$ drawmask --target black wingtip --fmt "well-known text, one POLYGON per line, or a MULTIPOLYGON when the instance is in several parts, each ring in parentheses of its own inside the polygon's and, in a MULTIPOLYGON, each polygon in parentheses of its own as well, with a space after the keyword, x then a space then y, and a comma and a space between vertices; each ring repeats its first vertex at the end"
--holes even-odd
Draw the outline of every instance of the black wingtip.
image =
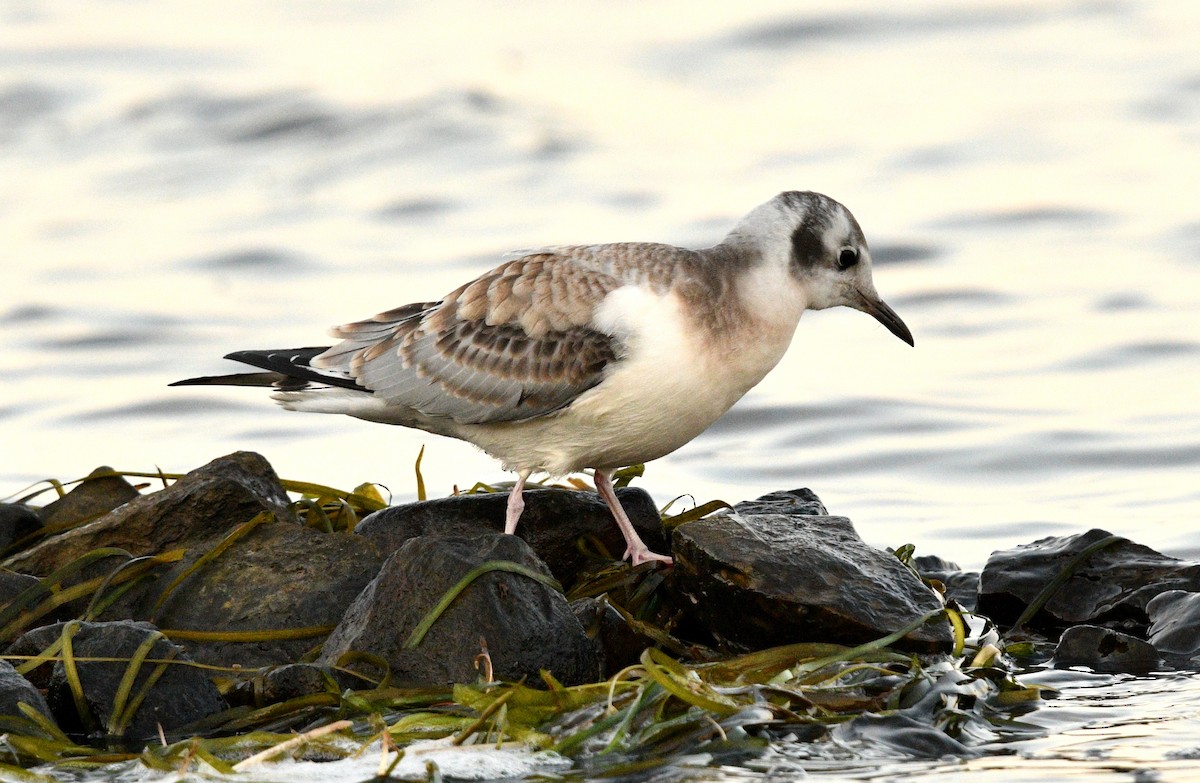
POLYGON ((286 375, 274 372, 264 372, 262 373, 239 373, 227 375, 197 377, 179 380, 168 384, 169 387, 210 385, 235 386, 270 387, 288 379, 286 375))
POLYGON ((370 392, 351 378, 322 373, 311 368, 309 364, 314 357, 328 350, 328 346, 290 349, 256 350, 241 350, 227 354, 224 358, 264 370, 263 372, 192 378, 174 382, 169 386, 202 385, 252 386, 275 386, 287 390, 303 388, 310 383, 349 388, 357 391, 370 392))

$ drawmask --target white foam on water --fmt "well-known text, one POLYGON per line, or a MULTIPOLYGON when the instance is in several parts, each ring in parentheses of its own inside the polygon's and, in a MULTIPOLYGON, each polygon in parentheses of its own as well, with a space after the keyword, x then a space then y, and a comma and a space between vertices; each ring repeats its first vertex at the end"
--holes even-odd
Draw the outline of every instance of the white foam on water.
MULTIPOLYGON (((487 780, 520 779, 535 773, 559 771, 570 767, 572 762, 552 752, 534 750, 522 745, 508 743, 500 747, 494 745, 454 746, 449 738, 416 742, 404 748, 404 754, 389 776, 403 780, 426 780, 434 764, 444 777, 460 780, 487 780)), ((381 744, 375 741, 355 758, 341 760, 336 763, 285 759, 251 768, 240 774, 237 778, 264 783, 271 781, 286 781, 294 783, 354 783, 371 778, 381 772, 381 744)), ((396 754, 390 751, 382 764, 382 770, 386 771, 396 754)))
MULTIPOLYGON (((240 771, 236 776, 224 775, 202 763, 198 769, 182 772, 164 772, 144 767, 138 762, 110 766, 86 774, 83 779, 113 783, 172 783, 201 780, 235 780, 249 783, 359 783, 386 772, 396 757, 395 750, 383 755, 380 742, 373 742, 355 756, 331 761, 295 760, 289 757, 264 762, 240 771)), ((457 746, 448 739, 416 741, 403 749, 403 756, 390 773, 390 780, 428 780, 436 769, 444 778, 464 781, 479 780, 519 780, 535 774, 556 773, 571 767, 570 761, 551 751, 539 751, 520 744, 457 746)), ((55 779, 59 779, 63 771, 50 765, 34 770, 55 779)))

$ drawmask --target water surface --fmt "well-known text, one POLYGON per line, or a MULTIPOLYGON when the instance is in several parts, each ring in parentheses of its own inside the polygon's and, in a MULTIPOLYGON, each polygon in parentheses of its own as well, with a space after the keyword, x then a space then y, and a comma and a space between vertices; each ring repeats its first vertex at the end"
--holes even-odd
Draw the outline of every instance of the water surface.
MULTIPOLYGON (((783 363, 706 435, 650 467, 643 483, 662 504, 679 494, 736 501, 781 488, 809 486, 878 546, 906 543, 977 568, 992 549, 1099 526, 1178 556, 1200 557, 1200 374, 1200 54, 1200 15, 1193 2, 909 3, 758 3, 703 11, 689 2, 494 5, 467 0, 431 4, 242 2, 72 5, 29 0, 0 8, 0 367, 0 485, 5 495, 43 478, 76 479, 98 465, 183 472, 237 448, 262 452, 283 476, 349 487, 368 480, 386 485, 398 501, 415 496, 412 465, 421 446, 431 493, 504 477, 492 461, 463 444, 351 420, 284 414, 253 390, 167 389, 175 378, 232 370, 219 356, 234 349, 318 344, 328 326, 444 293, 515 248, 557 243, 653 240, 700 246, 716 243, 742 213, 783 189, 820 189, 849 205, 865 229, 876 255, 876 285, 917 336, 911 350, 866 316, 845 310, 807 314, 783 363)), ((1168 696, 1134 682, 1141 703, 1104 690, 1098 702, 1131 711, 1129 722, 1083 719, 1081 747, 1113 746, 1114 771, 1141 758, 1168 776, 1189 763, 1182 737, 1196 729, 1194 713, 1161 717, 1168 696)), ((1028 779, 1099 763, 1056 746, 1046 757, 1029 750, 1028 779)), ((1003 757, 925 772, 929 777, 1015 780, 1003 757)))

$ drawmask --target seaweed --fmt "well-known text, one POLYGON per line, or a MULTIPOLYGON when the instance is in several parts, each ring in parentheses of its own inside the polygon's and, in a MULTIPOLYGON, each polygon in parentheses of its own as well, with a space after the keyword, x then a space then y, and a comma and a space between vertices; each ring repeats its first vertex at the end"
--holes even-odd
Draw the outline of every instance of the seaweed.
MULTIPOLYGON (((128 660, 105 726, 85 725, 86 737, 68 735, 38 711, 22 703, 19 715, 0 716, 0 778, 48 782, 56 771, 126 763, 163 771, 232 774, 282 757, 324 759, 351 757, 381 742, 380 778, 384 778, 412 742, 441 739, 457 745, 493 746, 516 742, 562 755, 586 776, 620 777, 659 768, 696 753, 731 761, 759 755, 774 740, 791 735, 820 741, 838 726, 864 715, 907 715, 963 741, 978 734, 1012 736, 1032 730, 1016 719, 1040 699, 1044 690, 1019 683, 1001 640, 984 619, 946 607, 894 633, 858 647, 806 642, 733 655, 679 634, 678 619, 664 597, 668 581, 653 563, 634 568, 612 560, 594 540, 579 543, 597 557, 595 566, 566 588, 567 599, 596 597, 613 607, 628 627, 650 641, 637 662, 603 681, 567 687, 543 671, 540 683, 494 682, 485 652, 477 681, 448 687, 393 687, 386 662, 361 654, 345 657, 334 668, 358 684, 348 689, 328 676, 324 691, 273 703, 233 706, 144 747, 116 746, 153 683, 174 665, 207 670, 225 694, 240 686, 260 695, 265 673, 149 655, 159 639, 239 641, 305 639, 318 643, 333 629, 327 626, 240 632, 165 629, 148 637, 128 660), (918 655, 896 651, 889 646, 925 622, 949 620, 956 638, 950 654, 918 655), (379 677, 348 668, 354 662, 370 663, 379 677)), ((60 662, 81 719, 89 715, 76 667, 81 660, 71 645, 80 620, 92 619, 142 579, 158 577, 186 555, 182 549, 139 558, 117 549, 96 549, 44 577, 0 610, 0 641, 8 643, 46 617, 78 604, 85 608, 38 654, 5 657, 24 674, 60 662)), ((332 536, 348 533, 368 514, 388 505, 381 490, 371 483, 345 491, 310 482, 284 481, 300 521, 332 536)), ((183 582, 271 517, 265 513, 239 523, 167 583, 153 606, 156 615, 183 582)), ((491 569, 514 571, 563 590, 555 581, 512 563, 492 562, 479 567, 447 593, 407 640, 415 645, 470 580, 491 569)), ((660 510, 669 529, 729 506, 717 499, 671 515, 676 499, 660 510)), ((60 497, 72 483, 49 479, 24 491, 18 502, 27 503, 48 492, 60 497)), ((182 476, 160 472, 112 471, 107 475, 155 479, 165 486, 182 476)), ((616 473, 617 486, 624 486, 644 473, 640 465, 616 473)), ((506 491, 509 485, 476 482, 466 492, 506 491)), ((590 490, 587 478, 575 476, 556 486, 590 490)), ((15 545, 20 550, 61 529, 30 535, 15 545)), ((415 466, 419 498, 426 497, 420 469, 421 453, 415 466)), ((900 547, 896 556, 907 563, 912 548, 900 547)))

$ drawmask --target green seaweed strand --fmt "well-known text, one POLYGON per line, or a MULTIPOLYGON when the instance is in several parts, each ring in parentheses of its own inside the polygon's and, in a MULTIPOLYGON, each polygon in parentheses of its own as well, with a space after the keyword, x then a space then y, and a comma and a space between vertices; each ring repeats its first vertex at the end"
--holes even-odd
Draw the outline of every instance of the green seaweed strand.
POLYGON ((475 579, 488 572, 501 571, 522 575, 548 586, 557 591, 562 592, 562 586, 551 577, 517 563, 509 561, 488 561, 476 567, 469 572, 445 593, 439 601, 414 629, 402 648, 408 650, 414 649, 422 642, 428 631, 453 602, 475 579))
POLYGON ((1094 543, 1075 555, 1066 564, 1032 601, 1005 635, 1009 637, 1031 619, 1076 572, 1085 561, 1097 552, 1119 542, 1128 540, 1122 536, 1110 535, 1094 543))

